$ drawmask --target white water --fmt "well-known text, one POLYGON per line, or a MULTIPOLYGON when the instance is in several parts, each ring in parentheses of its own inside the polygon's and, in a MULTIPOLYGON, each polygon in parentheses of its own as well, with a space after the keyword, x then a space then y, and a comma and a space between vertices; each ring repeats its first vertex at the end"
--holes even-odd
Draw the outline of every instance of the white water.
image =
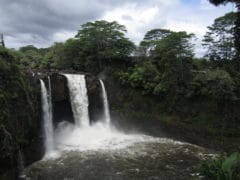
POLYGON ((102 80, 100 80, 100 82, 102 90, 102 95, 104 107, 104 111, 105 121, 107 125, 110 125, 111 120, 109 108, 109 106, 106 90, 104 84, 102 80))
MULTIPOLYGON (((100 79, 102 89, 102 93, 104 108, 104 119, 90 126, 89 120, 88 109, 88 99, 87 92, 86 83, 84 75, 79 75, 65 74, 68 81, 69 93, 74 116, 75 124, 70 123, 65 121, 58 123, 57 127, 54 132, 54 141, 51 138, 46 140, 46 147, 48 152, 51 146, 47 143, 55 142, 55 147, 58 153, 57 153, 49 158, 57 157, 66 151, 96 151, 103 150, 105 151, 122 149, 135 144, 136 143, 147 142, 170 143, 180 143, 170 139, 160 138, 156 138, 139 134, 126 134, 117 130, 112 126, 110 126, 111 120, 106 90, 103 83, 100 79)), ((46 97, 47 93, 43 80, 41 82, 43 98, 43 103, 45 118, 47 120, 51 119, 51 106, 48 102, 46 97)), ((45 127, 47 136, 45 136, 49 138, 48 130, 49 126, 45 127)), ((46 124, 50 122, 48 121, 46 124)))
MULTIPOLYGON (((52 115, 51 102, 50 103, 51 97, 50 98, 51 94, 50 92, 48 95, 47 90, 44 81, 40 79, 41 85, 41 91, 42 107, 44 127, 44 135, 45 139, 44 143, 45 147, 45 157, 48 156, 50 156, 51 153, 53 153, 54 149, 53 129, 52 115)), ((51 85, 50 82, 50 78, 49 80, 49 90, 51 85)))
POLYGON ((19 149, 18 151, 18 170, 19 176, 18 174, 19 179, 25 179, 26 175, 25 177, 24 170, 25 166, 23 154, 19 149))
POLYGON ((162 143, 179 144, 183 144, 183 143, 169 139, 165 138, 155 138, 150 136, 139 134, 125 134, 115 129, 111 129, 102 122, 97 123, 87 128, 80 128, 75 126, 68 122, 61 122, 58 126, 56 132, 56 137, 57 147, 61 152, 68 151, 100 151, 118 150, 123 149, 136 143, 151 142, 162 143))
MULTIPOLYGON (((48 93, 48 97, 49 111, 49 121, 51 125, 50 124, 52 131, 52 135, 53 133, 53 122, 52 107, 52 95, 51 84, 51 80, 49 76, 48 77, 48 89, 49 87, 48 93)), ((50 136, 53 137, 53 136, 54 135, 50 136)))
POLYGON ((71 103, 75 124, 80 127, 89 127, 90 123, 89 119, 88 106, 89 105, 88 100, 87 90, 86 85, 85 76, 83 75, 68 74, 64 74, 66 77, 68 82, 68 86, 69 90, 71 103))

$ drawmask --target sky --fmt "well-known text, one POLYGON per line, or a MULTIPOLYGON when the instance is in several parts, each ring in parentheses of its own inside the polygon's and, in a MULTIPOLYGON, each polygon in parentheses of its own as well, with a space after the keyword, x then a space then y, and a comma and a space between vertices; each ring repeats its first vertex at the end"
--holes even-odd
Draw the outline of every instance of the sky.
POLYGON ((235 9, 233 4, 228 4, 224 6, 215 7, 206 0, 37 0, 0 0, 0 33, 4 33, 6 47, 17 49, 22 46, 29 45, 33 45, 37 47, 49 47, 55 42, 63 42, 68 39, 74 37, 79 29, 81 24, 91 21, 99 20, 116 21, 121 24, 125 25, 128 31, 126 36, 137 45, 143 38, 145 33, 150 30, 156 28, 163 28, 175 31, 185 31, 196 34, 197 40, 195 40, 196 45, 195 52, 198 56, 204 55, 204 50, 201 46, 201 40, 207 30, 207 26, 211 25, 216 18, 235 9))

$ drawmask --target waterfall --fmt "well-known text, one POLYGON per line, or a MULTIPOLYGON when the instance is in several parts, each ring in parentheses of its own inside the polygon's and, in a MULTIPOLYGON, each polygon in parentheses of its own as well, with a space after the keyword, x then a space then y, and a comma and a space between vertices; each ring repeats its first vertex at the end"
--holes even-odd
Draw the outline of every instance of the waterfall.
POLYGON ((102 90, 102 94, 104 109, 105 123, 106 121, 107 125, 111 125, 110 124, 111 119, 110 114, 108 100, 106 90, 104 84, 102 80, 100 80, 100 82, 102 90))
POLYGON ((87 91, 85 77, 84 75, 70 74, 64 74, 67 79, 70 96, 71 104, 72 109, 75 122, 76 125, 80 127, 88 127, 90 123, 89 124, 89 119, 88 104, 89 106, 87 91))
POLYGON ((53 122, 52 107, 52 97, 51 82, 49 75, 48 77, 48 89, 49 87, 48 96, 49 110, 49 119, 52 125, 52 131, 53 129, 53 123, 51 122, 53 122))
POLYGON ((45 149, 45 156, 52 152, 53 152, 54 148, 53 134, 53 130, 52 113, 52 106, 50 100, 51 102, 51 94, 50 89, 51 91, 50 77, 49 80, 49 93, 48 95, 47 90, 44 81, 40 79, 41 87, 41 91, 42 107, 43 117, 44 127, 45 143, 44 141, 45 149))
POLYGON ((25 179, 24 168, 25 166, 23 154, 20 150, 19 148, 18 153, 18 179, 21 180, 25 179))

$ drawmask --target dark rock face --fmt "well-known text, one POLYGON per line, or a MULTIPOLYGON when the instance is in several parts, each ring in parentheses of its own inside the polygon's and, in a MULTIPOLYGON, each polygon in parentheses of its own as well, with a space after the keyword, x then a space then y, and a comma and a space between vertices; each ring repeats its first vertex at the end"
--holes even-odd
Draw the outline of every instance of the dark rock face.
POLYGON ((58 122, 64 121, 68 121, 74 123, 73 115, 71 107, 70 97, 69 96, 69 92, 67 84, 67 80, 66 77, 58 73, 55 73, 50 76, 51 82, 52 95, 53 113, 53 120, 55 125, 58 122))
MULTIPOLYGON (((54 72, 56 73, 46 74, 43 78, 47 86, 48 86, 48 81, 47 76, 50 76, 51 82, 52 97, 53 111, 53 117, 54 125, 56 126, 58 122, 64 121, 68 121, 69 122, 74 123, 73 113, 72 111, 70 98, 67 79, 65 76, 58 72, 54 72)), ((90 74, 86 74, 86 83, 88 91, 89 107, 89 114, 91 123, 93 123, 101 119, 103 115, 103 104, 101 94, 101 86, 98 78, 97 77, 90 74)))
MULTIPOLYGON (((183 113, 169 112, 165 103, 161 98, 146 95, 142 95, 140 91, 126 86, 123 86, 119 83, 117 78, 111 75, 112 72, 108 72, 103 76, 106 77, 105 84, 108 93, 108 97, 112 119, 112 123, 119 129, 126 132, 139 132, 153 136, 166 137, 199 145, 205 147, 227 152, 239 151, 239 137, 223 137, 210 132, 205 127, 201 127, 198 123, 194 124, 197 117, 202 119, 207 118, 214 118, 218 120, 220 119, 219 115, 219 111, 216 111, 217 106, 213 102, 201 100, 203 99, 187 102, 180 107, 183 113), (186 111, 190 109, 192 112, 186 111)), ((222 110, 226 115, 228 109, 231 109, 232 116, 238 111, 233 107, 240 107, 232 105, 222 110)))
POLYGON ((101 96, 102 92, 100 83, 98 78, 94 76, 90 75, 87 75, 86 78, 87 87, 88 91, 89 107, 89 114, 91 123, 93 123, 101 119, 103 115, 103 101, 101 96))

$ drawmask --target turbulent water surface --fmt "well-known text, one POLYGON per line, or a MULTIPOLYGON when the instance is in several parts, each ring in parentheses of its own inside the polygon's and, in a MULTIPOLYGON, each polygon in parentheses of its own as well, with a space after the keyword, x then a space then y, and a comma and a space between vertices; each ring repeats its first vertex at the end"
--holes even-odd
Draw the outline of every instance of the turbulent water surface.
POLYGON ((186 143, 184 143, 163 138, 158 138, 142 135, 129 135, 121 133, 104 126, 104 124, 97 124, 87 129, 77 129, 69 124, 65 124, 61 128, 65 127, 60 132, 64 134, 58 134, 58 155, 60 156, 50 159, 44 159, 32 165, 24 171, 29 179, 43 180, 47 179, 52 180, 68 179, 75 180, 81 179, 86 180, 97 179, 95 180, 108 179, 161 179, 172 180, 170 179, 183 180, 192 179, 196 174, 196 167, 200 160, 210 157, 212 155, 206 149, 186 143))

